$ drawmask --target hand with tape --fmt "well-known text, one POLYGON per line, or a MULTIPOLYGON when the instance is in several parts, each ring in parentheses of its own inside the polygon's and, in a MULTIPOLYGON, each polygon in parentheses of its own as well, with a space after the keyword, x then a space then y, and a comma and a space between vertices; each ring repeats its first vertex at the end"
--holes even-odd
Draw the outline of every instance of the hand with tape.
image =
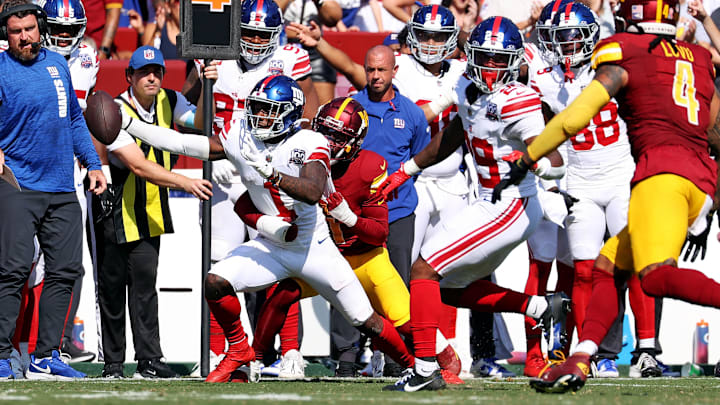
POLYGON ((349 227, 354 227, 358 220, 357 215, 351 210, 348 203, 340 192, 334 192, 328 196, 325 202, 328 212, 333 218, 349 227))

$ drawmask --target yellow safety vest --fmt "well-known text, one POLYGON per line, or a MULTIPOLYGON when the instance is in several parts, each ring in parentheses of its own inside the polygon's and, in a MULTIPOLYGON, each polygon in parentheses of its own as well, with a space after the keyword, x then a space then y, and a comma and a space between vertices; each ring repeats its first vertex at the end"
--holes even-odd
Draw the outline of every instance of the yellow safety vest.
MULTIPOLYGON (((173 227, 168 202, 169 194, 167 188, 155 185, 142 178, 135 176, 128 168, 111 165, 111 175, 113 180, 114 196, 112 217, 114 224, 114 231, 116 243, 126 243, 157 236, 167 233, 173 233, 173 227)), ((156 97, 155 108, 155 121, 150 124, 166 128, 171 128, 173 123, 173 113, 177 98, 175 91, 162 89, 156 97)), ((137 144, 143 152, 146 159, 156 163, 168 170, 172 169, 177 157, 168 152, 157 149, 135 138, 137 144)), ((122 107, 135 119, 141 119, 135 109, 125 101, 122 107)))

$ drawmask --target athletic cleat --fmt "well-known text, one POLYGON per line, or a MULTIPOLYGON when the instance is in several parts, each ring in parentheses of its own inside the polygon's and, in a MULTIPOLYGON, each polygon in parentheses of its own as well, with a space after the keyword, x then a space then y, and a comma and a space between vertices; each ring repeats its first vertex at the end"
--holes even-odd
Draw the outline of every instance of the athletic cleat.
POLYGON ((247 374, 249 382, 256 383, 260 381, 262 375, 263 365, 262 361, 254 360, 249 363, 247 370, 247 374))
POLYGON ((571 307, 571 301, 564 292, 560 292, 546 295, 545 298, 548 304, 548 307, 538 320, 536 327, 542 327, 545 337, 548 343, 548 355, 551 359, 553 355, 557 350, 562 350, 567 341, 567 334, 565 326, 567 315, 570 311, 571 307))
POLYGON ((277 377, 280 371, 280 365, 282 361, 282 357, 279 357, 278 359, 274 361, 271 365, 267 366, 262 366, 261 371, 262 376, 273 377, 277 377))
POLYGON ((592 367, 592 376, 595 378, 619 378, 619 372, 615 360, 606 358, 600 358, 597 362, 593 362, 592 367))
MULTIPOLYGON (((15 379, 24 379, 24 370, 28 367, 29 363, 29 356, 27 356, 27 362, 25 362, 22 355, 13 347, 10 358, 9 359, 12 371, 15 379)), ((4 378, 0 376, 0 380, 4 378)))
POLYGON ((366 366, 360 371, 360 375, 367 377, 382 377, 385 361, 383 352, 378 350, 374 350, 366 366))
POLYGON ((440 390, 446 388, 446 383, 443 378, 441 370, 437 368, 428 378, 415 373, 413 369, 406 369, 402 374, 399 380, 394 384, 383 387, 383 391, 394 391, 413 392, 423 390, 430 390, 428 391, 440 390))
POLYGON ((523 374, 528 377, 535 378, 539 377, 546 369, 548 369, 549 365, 541 355, 531 355, 526 358, 523 374))
POLYGON ((441 368, 457 376, 460 374, 462 366, 461 361, 457 353, 452 346, 453 345, 448 344, 445 349, 441 352, 437 354, 436 358, 438 363, 441 368))
POLYGON ((662 377, 662 371, 653 355, 646 352, 641 352, 637 358, 634 356, 629 369, 629 377, 634 378, 662 377))
POLYGON ((548 393, 563 393, 571 390, 576 391, 583 387, 586 381, 590 368, 590 355, 583 353, 576 353, 569 357, 565 362, 556 365, 544 372, 538 379, 531 379, 530 384, 536 391, 548 393))
POLYGON ((395 377, 400 378, 405 370, 397 363, 393 361, 385 362, 383 369, 383 376, 388 377, 395 377))
POLYGON ((305 378, 305 363, 302 354, 297 350, 293 349, 288 351, 282 356, 282 360, 280 364, 280 370, 278 376, 281 379, 292 380, 305 378))
POLYGON ((180 375, 170 368, 166 363, 159 359, 153 359, 151 360, 139 360, 136 371, 133 375, 133 378, 140 379, 150 379, 173 378, 178 378, 180 375))
POLYGON ((13 371, 10 359, 0 359, 0 379, 4 380, 15 379, 16 375, 13 371))
POLYGON ((95 357, 94 353, 82 350, 77 347, 71 340, 67 338, 63 338, 62 342, 61 351, 61 356, 66 357, 66 362, 69 363, 88 362, 93 361, 95 357))
POLYGON ((354 362, 344 361, 339 361, 336 368, 335 373, 335 377, 344 378, 353 378, 357 376, 357 369, 354 362))
POLYGON ((53 350, 51 356, 39 359, 36 359, 34 355, 31 355, 31 361, 26 373, 26 378, 33 380, 56 380, 67 381, 80 378, 85 378, 86 374, 75 370, 64 362, 57 350, 53 350))
POLYGON ((672 371, 672 369, 668 366, 661 362, 660 360, 656 359, 659 368, 661 369, 662 373, 662 377, 680 377, 681 373, 678 371, 672 371))
POLYGON ((216 383, 229 382, 233 372, 241 366, 249 363, 255 359, 255 352, 248 344, 246 339, 244 341, 231 345, 228 349, 223 359, 213 371, 209 373, 205 381, 212 383, 216 383))
POLYGON ((119 379, 124 378, 124 367, 123 363, 105 363, 101 376, 105 378, 119 379))
POLYGON ((446 383, 446 384, 453 385, 461 385, 466 383, 457 375, 447 370, 443 369, 441 369, 441 374, 446 383))
POLYGON ((503 366, 497 363, 497 358, 481 358, 474 361, 469 371, 476 377, 483 378, 495 378, 499 379, 516 377, 516 374, 508 370, 503 366))

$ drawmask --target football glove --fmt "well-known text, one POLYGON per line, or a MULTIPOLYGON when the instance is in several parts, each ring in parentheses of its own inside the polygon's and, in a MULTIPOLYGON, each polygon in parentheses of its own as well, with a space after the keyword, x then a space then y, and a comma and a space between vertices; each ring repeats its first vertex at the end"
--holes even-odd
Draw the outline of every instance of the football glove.
POLYGON ((277 185, 281 176, 275 169, 268 160, 259 154, 254 153, 245 150, 241 150, 240 153, 248 165, 254 169, 264 178, 277 185))
POLYGON ((579 199, 576 198, 571 195, 565 191, 557 188, 553 188, 555 189, 548 190, 550 191, 558 194, 562 196, 569 215, 572 214, 572 209, 571 209, 576 202, 579 202, 579 199))
POLYGON ((691 262, 694 262, 700 253, 701 260, 704 260, 707 247, 707 240, 710 230, 714 213, 712 210, 706 217, 706 225, 704 230, 695 236, 689 230, 686 240, 683 245, 681 251, 686 250, 682 260, 687 261, 689 257, 691 262))
POLYGON ((512 185, 516 185, 520 183, 532 166, 528 164, 523 160, 523 153, 518 151, 513 151, 512 153, 504 157, 503 160, 507 161, 510 166, 510 170, 496 186, 494 187, 492 195, 491 202, 494 203, 501 200, 501 195, 502 191, 512 185))
POLYGON ((212 162, 212 180, 217 184, 223 184, 230 183, 235 175, 235 167, 228 159, 224 159, 212 162))
POLYGON ((406 181, 421 171, 421 170, 412 158, 411 159, 401 164, 399 169, 386 178, 384 182, 380 184, 379 191, 385 201, 389 201, 392 199, 391 194, 406 181))
POLYGON ((326 206, 329 214, 338 221, 349 227, 353 227, 357 223, 358 217, 350 208, 347 202, 340 192, 334 192, 327 197, 326 202, 326 206))

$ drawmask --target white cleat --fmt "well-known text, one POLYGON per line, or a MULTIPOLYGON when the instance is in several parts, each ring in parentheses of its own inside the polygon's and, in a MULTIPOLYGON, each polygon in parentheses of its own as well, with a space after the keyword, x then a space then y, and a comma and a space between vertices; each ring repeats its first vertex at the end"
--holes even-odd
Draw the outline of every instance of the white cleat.
POLYGON ((277 378, 292 380, 305 378, 305 363, 302 354, 297 350, 294 349, 287 352, 282 356, 282 360, 280 364, 280 370, 277 378))

